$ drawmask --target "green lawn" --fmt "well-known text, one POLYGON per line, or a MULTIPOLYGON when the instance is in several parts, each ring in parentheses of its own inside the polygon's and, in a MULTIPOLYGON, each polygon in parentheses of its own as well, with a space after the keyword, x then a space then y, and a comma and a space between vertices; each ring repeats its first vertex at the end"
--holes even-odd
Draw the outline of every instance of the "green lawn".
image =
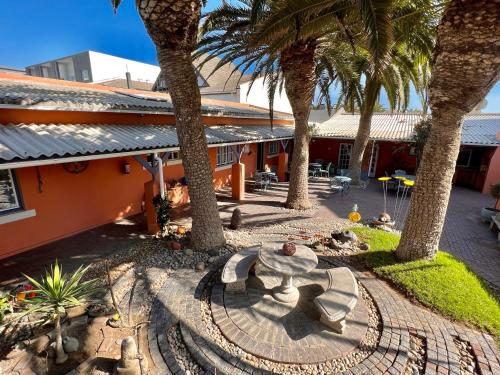
POLYGON ((355 232, 360 239, 370 244, 370 250, 360 255, 361 260, 371 268, 378 275, 392 282, 401 289, 425 305, 453 319, 471 324, 481 329, 489 331, 497 337, 497 343, 500 336, 500 304, 479 278, 462 262, 447 252, 439 251, 433 261, 425 260, 406 262, 401 262, 396 259, 394 252, 399 241, 399 235, 365 227, 355 227, 350 229, 355 232))

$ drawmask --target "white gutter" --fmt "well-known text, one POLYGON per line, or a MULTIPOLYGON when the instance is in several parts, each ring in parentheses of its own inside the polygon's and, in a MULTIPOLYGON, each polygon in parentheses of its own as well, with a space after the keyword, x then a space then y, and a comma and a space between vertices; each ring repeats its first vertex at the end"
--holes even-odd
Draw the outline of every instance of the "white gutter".
POLYGON ((165 197, 165 188, 163 174, 163 161, 159 156, 157 152, 154 153, 154 158, 158 164, 158 171, 160 190, 160 195, 163 200, 165 197))
MULTIPOLYGON (((76 112, 95 113, 123 113, 128 114, 151 115, 174 115, 174 111, 149 111, 131 110, 109 109, 101 109, 97 108, 93 110, 88 108, 70 108, 62 106, 27 105, 0 104, 0 109, 18 109, 27 110, 58 111, 76 112)), ((251 119, 258 119, 265 120, 270 118, 264 114, 251 116, 252 115, 237 115, 214 113, 202 113, 202 117, 215 117, 228 118, 251 119)), ((275 120, 284 120, 288 121, 293 120, 293 117, 276 117, 275 120)))
MULTIPOLYGON (((154 153, 158 153, 172 151, 177 151, 181 149, 177 146, 175 147, 153 149, 147 149, 132 151, 100 154, 79 156, 65 157, 46 159, 42 159, 23 161, 17 161, 2 163, 0 163, 0 170, 21 168, 65 163, 81 161, 85 161, 105 159, 154 153)), ((289 137, 286 137, 270 139, 254 140, 233 142, 231 143, 223 143, 209 144, 207 148, 212 148, 233 145, 259 143, 282 140, 293 139, 293 135, 289 137)))

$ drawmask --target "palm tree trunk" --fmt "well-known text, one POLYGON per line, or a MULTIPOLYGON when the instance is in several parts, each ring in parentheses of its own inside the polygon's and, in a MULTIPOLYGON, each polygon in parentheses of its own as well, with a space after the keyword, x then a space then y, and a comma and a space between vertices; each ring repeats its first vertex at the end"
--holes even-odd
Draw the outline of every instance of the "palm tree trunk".
POLYGON ((294 147, 292 159, 289 188, 287 198, 285 205, 287 208, 303 210, 311 207, 308 192, 309 145, 311 136, 308 124, 308 120, 316 82, 315 75, 315 66, 314 57, 316 45, 313 41, 297 43, 282 53, 281 61, 285 82, 285 87, 286 93, 291 105, 295 123, 294 147))
POLYGON ((196 41, 201 9, 201 2, 189 0, 166 0, 153 2, 146 0, 136 0, 139 12, 149 34, 156 46, 158 59, 163 74, 173 103, 176 120, 176 126, 186 178, 188 183, 192 212, 192 231, 191 236, 192 246, 196 249, 209 249, 223 245, 225 241, 213 185, 213 178, 201 114, 201 97, 191 56, 196 45, 196 41))
POLYGON ((55 322, 56 344, 56 349, 55 347, 56 355, 56 364, 60 364, 65 362, 68 358, 67 354, 64 352, 62 344, 62 333, 59 313, 56 317, 55 322))
POLYGON ((360 120, 349 164, 349 174, 352 180, 352 185, 360 185, 361 181, 361 168, 364 155, 369 139, 371 128, 371 122, 375 105, 377 101, 381 85, 375 78, 367 77, 364 90, 364 102, 360 110, 360 120))
POLYGON ((352 152, 350 159, 349 168, 349 176, 351 177, 353 185, 360 185, 361 181, 361 170, 364 153, 366 149, 369 139, 371 126, 371 121, 373 113, 372 111, 361 113, 358 130, 356 136, 352 152))
POLYGON ((451 185, 460 144, 461 124, 464 115, 472 110, 484 97, 498 79, 500 71, 500 48, 500 8, 496 0, 454 0, 448 6, 438 29, 437 45, 434 52, 432 70, 433 74, 429 89, 432 112, 432 124, 430 134, 424 149, 422 160, 419 167, 414 191, 412 195, 410 209, 396 254, 400 259, 407 260, 432 258, 437 250, 444 222, 451 189, 451 185))

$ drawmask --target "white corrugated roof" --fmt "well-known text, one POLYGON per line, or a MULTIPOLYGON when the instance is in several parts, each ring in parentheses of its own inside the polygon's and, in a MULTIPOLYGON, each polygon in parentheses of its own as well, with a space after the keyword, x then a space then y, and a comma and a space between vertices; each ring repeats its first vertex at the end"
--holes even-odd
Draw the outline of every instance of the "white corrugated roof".
MULTIPOLYGON (((371 140, 396 141, 411 141, 414 133, 414 127, 423 118, 421 113, 398 113, 390 114, 384 113, 382 114, 374 114, 372 118, 370 137, 371 140)), ((492 113, 484 113, 480 114, 465 115, 462 133, 462 144, 467 145, 500 146, 500 141, 497 140, 496 135, 500 130, 500 114, 492 113)), ((350 139, 354 139, 358 130, 360 114, 351 114, 343 113, 334 116, 328 120, 314 126, 314 137, 325 138, 350 139)))
MULTIPOLYGON (((25 77, 21 80, 11 79, 0 78, 0 104, 27 107, 31 109, 50 109, 72 111, 121 111, 126 112, 149 111, 164 113, 173 113, 173 105, 168 94, 145 92, 147 91, 137 92, 131 90, 102 86, 98 89, 96 85, 90 84, 81 84, 85 87, 66 85, 62 82, 31 80, 25 77)), ((205 115, 252 118, 269 118, 269 110, 234 102, 215 100, 202 100, 201 111, 205 115)), ((275 118, 291 118, 291 115, 275 111, 275 118)))
MULTIPOLYGON (((166 125, 104 125, 24 124, 16 125, 10 124, 8 125, 0 125, 0 164, 15 161, 55 158, 134 151, 174 148, 179 146, 175 127, 166 125)), ((206 126, 206 135, 208 144, 236 143, 288 138, 293 138, 293 127, 275 126, 273 130, 268 126, 257 125, 237 126, 206 126)))

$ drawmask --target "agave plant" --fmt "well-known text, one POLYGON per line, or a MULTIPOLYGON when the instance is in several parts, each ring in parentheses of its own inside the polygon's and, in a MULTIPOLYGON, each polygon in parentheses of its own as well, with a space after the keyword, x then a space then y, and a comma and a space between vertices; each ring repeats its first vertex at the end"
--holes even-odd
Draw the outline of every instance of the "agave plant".
POLYGON ((13 313, 13 307, 9 295, 5 295, 0 297, 0 324, 2 323, 4 318, 6 314, 13 313))
POLYGON ((84 267, 80 266, 75 272, 63 274, 62 268, 56 260, 55 264, 45 272, 45 275, 39 282, 30 276, 24 275, 35 288, 36 297, 25 301, 25 310, 17 315, 19 319, 27 315, 36 314, 42 317, 37 323, 41 323, 45 324, 51 322, 55 324, 56 338, 56 364, 66 362, 67 356, 62 347, 61 319, 66 313, 66 309, 70 307, 77 306, 90 299, 93 294, 98 290, 98 280, 94 279, 82 282, 82 278, 90 266, 84 267))

